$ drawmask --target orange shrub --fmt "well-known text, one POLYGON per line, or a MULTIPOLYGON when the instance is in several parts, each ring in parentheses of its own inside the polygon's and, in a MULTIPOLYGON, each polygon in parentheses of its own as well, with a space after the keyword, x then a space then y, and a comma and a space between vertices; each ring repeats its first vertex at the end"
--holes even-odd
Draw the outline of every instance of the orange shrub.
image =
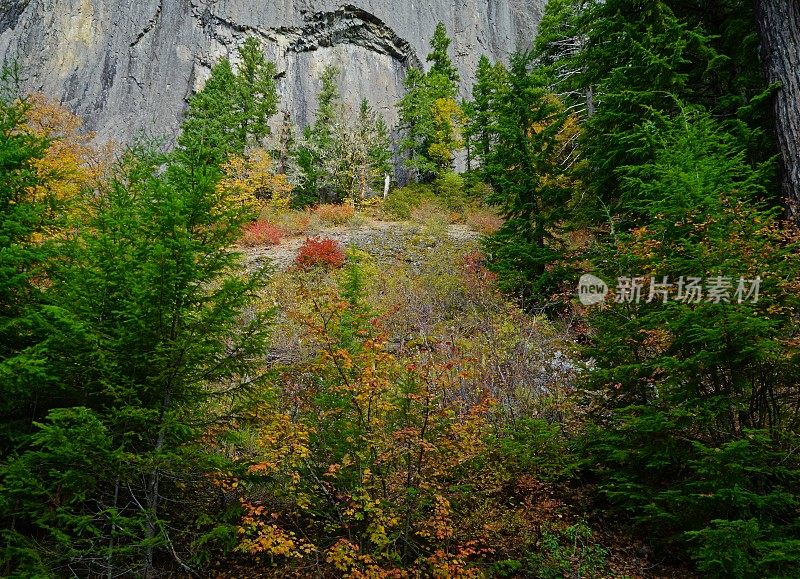
POLYGON ((271 245, 277 245, 281 242, 284 232, 279 228, 267 221, 263 220, 259 220, 251 223, 245 227, 242 240, 242 244, 246 246, 271 245))
POLYGON ((315 210, 316 215, 324 222, 335 226, 347 224, 354 216, 355 212, 353 207, 349 205, 343 205, 325 204, 317 207, 315 210))
POLYGON ((339 268, 345 263, 345 253, 337 242, 332 239, 308 238, 301 247, 295 259, 295 265, 302 269, 309 269, 315 266, 319 265, 330 268, 339 268))
POLYGON ((466 224, 476 231, 485 235, 490 235, 496 233, 504 223, 502 218, 492 211, 483 209, 485 210, 477 210, 468 212, 466 216, 466 224))

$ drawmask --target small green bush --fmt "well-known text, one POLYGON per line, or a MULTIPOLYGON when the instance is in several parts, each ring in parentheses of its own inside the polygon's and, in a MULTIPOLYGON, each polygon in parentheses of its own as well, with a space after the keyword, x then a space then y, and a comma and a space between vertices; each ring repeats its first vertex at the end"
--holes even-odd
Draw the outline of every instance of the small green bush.
POLYGON ((404 187, 392 191, 382 205, 383 213, 389 217, 402 220, 409 220, 414 209, 427 202, 432 202, 435 198, 435 194, 431 185, 423 184, 411 184, 404 187))
POLYGON ((461 175, 451 172, 447 172, 439 176, 434 183, 434 189, 441 204, 449 210, 454 211, 461 210, 467 205, 467 199, 465 189, 465 180, 461 175))
POLYGON ((547 579, 556 579, 564 577, 593 577, 604 576, 607 569, 609 552, 596 542, 592 530, 583 521, 562 529, 552 525, 544 525, 537 549, 529 554, 526 563, 525 576, 547 579))

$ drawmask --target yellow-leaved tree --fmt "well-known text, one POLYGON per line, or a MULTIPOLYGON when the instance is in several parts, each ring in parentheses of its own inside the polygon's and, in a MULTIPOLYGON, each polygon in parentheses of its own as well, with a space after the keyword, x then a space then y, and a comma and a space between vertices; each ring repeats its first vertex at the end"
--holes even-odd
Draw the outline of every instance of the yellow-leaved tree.
POLYGON ((46 154, 36 165, 36 169, 44 184, 39 187, 46 187, 60 199, 68 199, 76 195, 82 188, 96 184, 110 158, 113 145, 109 144, 104 147, 96 147, 92 142, 95 136, 93 132, 83 130, 83 120, 63 106, 51 100, 41 93, 34 93, 26 99, 29 106, 27 113, 27 129, 37 136, 50 140, 46 154))
POLYGON ((293 187, 286 175, 277 172, 271 155, 265 149, 257 148, 243 155, 234 155, 223 165, 224 177, 220 180, 219 189, 228 191, 230 202, 250 206, 255 209, 265 204, 274 208, 285 208, 290 204, 293 187))
POLYGON ((455 152, 464 146, 462 130, 466 122, 466 116, 461 106, 452 98, 440 98, 433 101, 432 111, 433 127, 432 140, 429 146, 428 155, 439 170, 444 172, 452 170, 455 152))

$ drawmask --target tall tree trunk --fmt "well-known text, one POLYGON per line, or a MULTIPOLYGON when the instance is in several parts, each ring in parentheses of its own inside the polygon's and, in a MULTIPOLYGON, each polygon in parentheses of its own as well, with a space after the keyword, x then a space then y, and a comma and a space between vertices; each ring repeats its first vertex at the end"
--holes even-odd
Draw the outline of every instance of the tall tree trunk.
MULTIPOLYGON (((113 554, 116 526, 114 522, 112 522, 110 531, 107 560, 107 575, 108 579, 112 579, 115 577, 113 561, 113 554)), ((120 484, 119 477, 115 482, 113 505, 113 510, 116 517, 116 511, 117 511, 119 496, 120 484)))
MULTIPOLYGON (((153 543, 158 531, 158 513, 160 497, 159 492, 160 472, 157 467, 150 475, 147 482, 145 495, 147 510, 147 517, 146 538, 148 542, 145 554, 145 567, 144 578, 149 579, 155 575, 154 560, 154 548, 153 543)), ((171 403, 171 389, 169 385, 165 390, 159 416, 159 430, 154 450, 156 455, 164 448, 166 427, 165 422, 166 415, 171 403)), ((173 325, 173 336, 174 334, 174 323, 173 325)))
POLYGON ((790 217, 800 221, 800 2, 796 0, 756 0, 756 17, 758 25, 761 56, 767 79, 770 83, 779 82, 781 86, 774 96, 774 109, 776 130, 782 162, 782 193, 790 217))

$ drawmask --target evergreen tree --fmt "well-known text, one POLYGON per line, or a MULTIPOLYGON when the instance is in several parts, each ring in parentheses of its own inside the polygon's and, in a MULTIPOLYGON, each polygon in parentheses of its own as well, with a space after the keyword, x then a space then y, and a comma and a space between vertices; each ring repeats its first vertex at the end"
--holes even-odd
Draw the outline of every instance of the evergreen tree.
POLYGON ((535 71, 531 71, 532 54, 525 53, 514 56, 504 83, 498 91, 493 102, 492 149, 486 157, 483 172, 493 191, 487 201, 498 208, 506 221, 497 233, 488 238, 485 245, 492 266, 500 275, 501 288, 533 298, 538 304, 546 300, 563 274, 559 262, 562 257, 560 228, 565 217, 574 186, 567 176, 563 161, 568 116, 560 102, 547 92, 545 80, 535 71))
POLYGON ((275 146, 273 150, 273 156, 275 159, 277 172, 286 175, 292 184, 297 185, 301 180, 300 168, 297 162, 298 143, 294 124, 288 111, 283 111, 283 119, 275 142, 275 146))
POLYGON ((795 358, 792 326, 784 314, 794 308, 795 291, 781 281, 795 276, 794 231, 780 233, 773 208, 775 184, 764 104, 769 92, 758 67, 752 3, 736 1, 704 6, 692 3, 552 0, 537 38, 537 56, 556 91, 579 111, 587 103, 581 151, 587 162, 580 173, 597 200, 588 213, 599 229, 592 261, 596 272, 610 281, 621 278, 619 292, 641 293, 641 304, 629 299, 600 307, 591 314, 593 371, 586 375, 597 408, 587 461, 599 478, 602 495, 662 546, 690 551, 703 572, 713 576, 788 576, 796 573, 797 528, 788 522, 797 511, 798 465, 787 451, 795 435, 780 425, 789 402, 781 400, 793 389, 797 374, 785 365, 795 358), (691 277, 720 281, 727 303, 675 300, 691 277), (738 276, 761 279, 762 298, 757 304, 737 302, 738 276), (782 467, 772 472, 767 461, 781 462, 782 467), (673 284, 658 285, 668 273, 673 284), (648 297, 652 284, 660 290, 648 297))
POLYGON ((303 174, 302 187, 307 196, 316 196, 318 201, 333 201, 335 194, 329 179, 326 181, 322 166, 331 153, 333 147, 337 109, 340 99, 340 94, 336 83, 341 72, 334 66, 329 66, 324 69, 320 78, 321 88, 317 98, 317 107, 314 123, 304 129, 304 144, 298 149, 297 160, 303 174))
POLYGON ((357 150, 357 194, 352 197, 357 204, 364 200, 370 191, 381 190, 384 184, 385 177, 392 172, 392 159, 391 142, 388 128, 383 117, 370 106, 365 98, 360 105, 355 128, 356 142, 360 144, 357 150))
POLYGON ((432 163, 427 159, 427 148, 426 141, 432 129, 432 117, 430 113, 433 103, 427 87, 427 78, 424 72, 413 68, 408 71, 404 80, 405 95, 398 104, 400 120, 400 127, 403 132, 403 137, 400 143, 400 150, 408 155, 405 162, 406 166, 416 171, 418 175, 424 178, 433 172, 434 168, 432 163))
POLYGON ((538 65, 549 79, 551 91, 558 95, 563 102, 582 116, 591 116, 595 109, 594 87, 583 78, 585 67, 581 60, 582 51, 585 47, 588 33, 586 27, 589 23, 584 19, 584 14, 591 2, 584 0, 549 0, 546 5, 534 43, 534 51, 538 65))
POLYGON ((415 171, 422 181, 431 181, 439 174, 452 170, 454 153, 462 147, 461 128, 464 123, 464 115, 457 100, 459 76, 447 53, 450 42, 444 25, 440 23, 437 27, 431 43, 432 50, 426 59, 433 64, 428 74, 413 68, 408 71, 404 84, 406 93, 399 103, 400 123, 404 136, 400 144, 401 151, 407 153, 406 165, 415 171))
POLYGON ((472 99, 468 121, 465 131, 466 140, 472 140, 473 157, 482 163, 484 163, 491 150, 492 144, 491 134, 494 127, 494 100, 504 81, 505 68, 500 64, 492 65, 484 54, 480 59, 476 73, 476 82, 472 90, 472 99))
POLYGON ((449 56, 448 52, 451 42, 444 24, 439 22, 436 27, 433 37, 430 43, 431 51, 425 59, 432 64, 428 74, 441 76, 447 82, 442 82, 440 86, 444 89, 451 89, 453 93, 435 95, 439 97, 449 96, 453 99, 456 95, 457 88, 460 80, 458 72, 449 56))
POLYGON ((169 505, 200 473, 213 468, 210 459, 194 445, 204 426, 214 423, 214 406, 243 394, 259 380, 269 315, 252 311, 263 274, 242 274, 239 254, 230 250, 251 215, 218 187, 221 170, 209 161, 208 143, 183 134, 181 147, 170 156, 132 150, 99 195, 87 194, 86 222, 80 226, 76 242, 52 273, 46 349, 47 371, 57 378, 62 398, 50 402, 46 418, 36 425, 28 448, 22 448, 0 471, 3 481, 0 503, 11 530, 5 533, 4 562, 21 575, 59 574, 66 566, 78 575, 153 575, 159 560, 167 557, 188 571, 184 558, 176 549, 173 519, 187 516, 169 505), (43 499, 47 496, 58 497, 56 506, 43 499))
POLYGON ((181 135, 177 142, 184 147, 199 144, 209 157, 203 161, 220 167, 232 153, 243 152, 244 146, 239 128, 241 118, 237 112, 235 91, 236 79, 230 63, 227 59, 223 59, 212 68, 211 74, 203 89, 191 97, 181 135))
POLYGON ((316 121, 306 132, 305 141, 300 159, 304 166, 307 185, 313 183, 319 192, 320 200, 338 201, 347 200, 358 206, 372 189, 382 186, 384 177, 391 169, 391 146, 388 129, 382 116, 376 113, 366 100, 362 101, 356 114, 342 102, 335 82, 340 72, 334 68, 328 68, 323 74, 316 121))
POLYGON ((664 117, 640 125, 638 137, 655 150, 654 161, 626 168, 620 176, 624 187, 647 219, 642 228, 614 235, 614 244, 598 252, 597 273, 609 280, 621 278, 618 302, 599 309, 591 315, 594 368, 587 376, 597 411, 588 460, 599 477, 602 495, 663 546, 690 548, 703 571, 719 576, 793 576, 799 567, 797 514, 800 507, 800 464, 792 453, 795 437, 791 430, 781 431, 798 383, 796 328, 792 318, 799 295, 789 280, 796 277, 798 233, 779 230, 774 210, 760 202, 770 181, 769 167, 751 167, 746 160, 745 148, 705 111, 688 109, 675 119, 664 117))
POLYGON ((317 149, 324 150, 329 147, 334 137, 335 129, 340 110, 341 96, 337 83, 342 72, 335 66, 327 66, 320 77, 321 89, 317 101, 317 109, 314 122, 311 129, 311 139, 317 149))
POLYGON ((746 11, 752 10, 754 4, 761 59, 766 78, 775 90, 772 95, 774 126, 780 158, 782 199, 794 221, 800 221, 800 119, 798 104, 800 100, 800 86, 795 73, 798 67, 797 55, 800 51, 800 5, 790 0, 760 0, 742 8, 746 11))
POLYGON ((637 141, 634 127, 652 114, 678 114, 678 101, 702 105, 730 121, 728 129, 748 145, 748 158, 753 164, 767 159, 774 153, 765 137, 765 85, 753 52, 752 8, 747 2, 719 3, 712 11, 687 3, 652 2, 645 4, 628 0, 610 0, 606 2, 584 2, 580 0, 555 0, 550 5, 537 42, 537 56, 550 77, 556 93, 562 95, 568 104, 588 112, 582 149, 586 172, 582 177, 594 195, 594 202, 584 201, 585 213, 596 222, 607 222, 611 217, 616 228, 634 226, 640 217, 635 212, 623 215, 618 213, 620 186, 618 171, 621 167, 651 161, 653 152, 637 141))
POLYGON ((40 412, 48 396, 49 373, 43 361, 40 344, 44 337, 38 329, 41 311, 46 301, 45 291, 48 261, 53 255, 53 242, 44 239, 45 234, 54 230, 53 216, 58 214, 59 201, 52 195, 34 195, 33 191, 43 182, 34 165, 44 156, 48 143, 25 128, 28 103, 19 97, 11 87, 3 88, 4 78, 0 78, 0 194, 0 457, 4 458, 26 438, 31 421, 42 417, 40 412))
POLYGON ((592 172, 587 182, 603 203, 615 205, 619 191, 618 168, 648 160, 650 152, 632 142, 633 130, 651 111, 674 113, 677 107, 675 97, 696 103, 702 88, 701 76, 716 56, 709 44, 709 38, 699 29, 678 18, 668 4, 660 0, 645 4, 627 0, 612 0, 611 2, 594 4, 585 15, 586 22, 594 22, 589 31, 586 46, 581 57, 584 68, 583 83, 595 87, 598 104, 596 112, 587 123, 584 142, 587 168, 592 172))
POLYGON ((233 154, 243 154, 248 145, 260 143, 271 132, 267 120, 277 112, 278 99, 275 78, 276 72, 274 64, 266 60, 257 40, 249 38, 239 50, 240 66, 235 74, 229 59, 223 59, 214 66, 209 79, 203 89, 191 97, 178 143, 183 147, 201 147, 208 157, 202 162, 220 166, 233 154))
POLYGON ((277 112, 278 102, 277 88, 275 80, 277 73, 276 65, 266 59, 262 48, 258 40, 253 37, 249 37, 239 50, 240 65, 237 74, 237 83, 239 106, 242 118, 239 128, 239 141, 247 144, 251 140, 258 144, 262 139, 270 134, 269 119, 277 112))

